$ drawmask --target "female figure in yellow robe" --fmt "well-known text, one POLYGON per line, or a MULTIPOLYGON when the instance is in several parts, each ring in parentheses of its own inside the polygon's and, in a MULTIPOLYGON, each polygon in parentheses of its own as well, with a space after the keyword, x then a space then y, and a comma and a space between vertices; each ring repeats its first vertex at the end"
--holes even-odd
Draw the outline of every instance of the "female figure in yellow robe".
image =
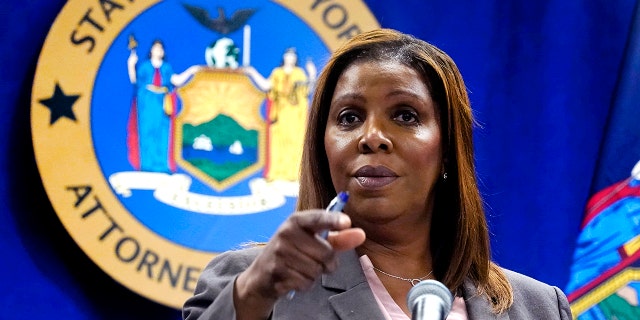
POLYGON ((309 60, 306 65, 306 71, 297 65, 298 56, 294 48, 289 48, 284 52, 281 66, 274 68, 267 80, 251 66, 244 68, 245 72, 254 82, 256 86, 267 93, 268 113, 267 117, 268 129, 268 150, 264 176, 267 181, 297 181, 300 168, 304 133, 307 121, 309 92, 317 72, 314 64, 309 60))

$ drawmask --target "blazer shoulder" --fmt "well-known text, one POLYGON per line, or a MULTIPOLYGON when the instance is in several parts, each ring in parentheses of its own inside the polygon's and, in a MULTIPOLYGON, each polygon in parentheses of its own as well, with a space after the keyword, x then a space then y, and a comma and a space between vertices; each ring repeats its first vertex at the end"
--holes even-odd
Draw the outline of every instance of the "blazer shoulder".
POLYGON ((236 277, 239 273, 243 271, 255 260, 261 249, 259 246, 254 248, 227 251, 216 256, 209 262, 198 278, 193 296, 187 299, 183 306, 183 319, 211 318, 222 319, 231 319, 235 318, 235 310, 233 302, 233 284, 236 277))
POLYGON ((542 289, 542 290, 546 289, 550 289, 551 286, 543 282, 526 275, 513 271, 508 269, 502 268, 502 270, 511 284, 514 288, 514 290, 517 288, 523 288, 542 289))
MULTIPOLYGON (((513 288, 514 302, 510 310, 517 312, 527 311, 529 313, 537 314, 541 316, 546 315, 560 315, 559 319, 571 319, 571 311, 566 296, 558 287, 550 285, 525 275, 506 269, 502 269, 513 288)), ((547 319, 552 319, 556 317, 548 317, 547 319)))

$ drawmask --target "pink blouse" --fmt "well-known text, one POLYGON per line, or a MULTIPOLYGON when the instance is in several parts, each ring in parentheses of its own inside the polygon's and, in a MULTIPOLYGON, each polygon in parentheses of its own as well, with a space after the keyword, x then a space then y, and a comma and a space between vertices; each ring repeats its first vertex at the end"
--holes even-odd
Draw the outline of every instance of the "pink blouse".
MULTIPOLYGON (((368 283, 372 290, 375 298, 386 320, 411 320, 394 301, 378 277, 368 256, 364 255, 359 259, 368 283)), ((446 319, 449 320, 468 320, 465 303, 463 297, 455 297, 453 302, 452 309, 446 319)))

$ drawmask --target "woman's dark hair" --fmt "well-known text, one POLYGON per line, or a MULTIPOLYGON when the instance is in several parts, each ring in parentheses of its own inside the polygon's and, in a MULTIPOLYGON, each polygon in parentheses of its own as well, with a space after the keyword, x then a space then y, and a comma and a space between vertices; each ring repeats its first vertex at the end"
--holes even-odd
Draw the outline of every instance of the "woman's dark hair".
POLYGON ((506 310, 513 302, 513 291, 501 269, 490 260, 490 247, 488 229, 481 197, 478 190, 474 161, 472 129, 475 124, 465 84, 456 65, 448 55, 433 45, 409 35, 388 29, 379 29, 357 35, 334 53, 318 78, 311 107, 302 158, 299 195, 297 210, 325 207, 336 194, 331 180, 324 139, 330 105, 338 79, 348 66, 365 61, 395 61, 414 69, 422 76, 437 107, 438 120, 442 136, 443 163, 448 176, 446 180, 440 179, 435 186, 435 201, 430 233, 431 251, 433 255, 434 276, 454 291, 460 290, 466 278, 473 281, 490 302, 497 313, 506 310))

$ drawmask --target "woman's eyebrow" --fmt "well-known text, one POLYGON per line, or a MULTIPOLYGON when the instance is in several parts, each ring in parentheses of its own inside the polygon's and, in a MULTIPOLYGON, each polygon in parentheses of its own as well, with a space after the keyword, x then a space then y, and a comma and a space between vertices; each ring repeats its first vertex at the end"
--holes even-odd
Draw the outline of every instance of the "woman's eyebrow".
POLYGON ((331 101, 332 105, 333 103, 340 102, 346 100, 351 101, 355 100, 364 102, 366 99, 362 94, 355 92, 346 92, 348 93, 341 94, 336 97, 331 101))

